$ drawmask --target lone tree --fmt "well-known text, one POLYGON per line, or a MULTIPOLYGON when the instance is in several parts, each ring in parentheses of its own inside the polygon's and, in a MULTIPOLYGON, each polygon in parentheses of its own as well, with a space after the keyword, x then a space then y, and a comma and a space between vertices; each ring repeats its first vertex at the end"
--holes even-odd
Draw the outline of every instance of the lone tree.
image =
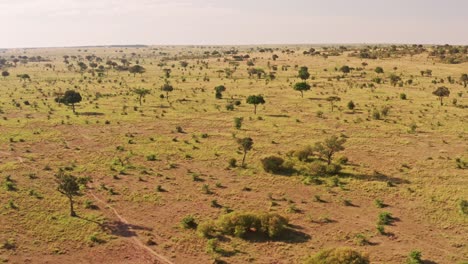
POLYGON ((134 76, 134 78, 137 73, 141 75, 142 74, 146 72, 146 70, 143 66, 139 65, 135 65, 129 68, 129 72, 133 74, 134 76))
POLYGON ((216 86, 215 89, 216 95, 214 96, 218 99, 222 99, 222 94, 225 90, 226 92, 226 87, 222 85, 218 85, 220 86, 216 86))
POLYGON ((152 92, 148 89, 142 88, 137 88, 132 91, 136 94, 137 94, 137 95, 139 99, 140 107, 142 104, 142 99, 147 95, 151 93, 152 92))
POLYGON ((2 77, 6 78, 7 77, 11 74, 7 71, 2 71, 2 77))
POLYGON ((343 144, 346 142, 346 138, 338 138, 338 137, 334 135, 324 140, 324 142, 319 142, 315 144, 315 151, 317 151, 321 157, 325 158, 327 161, 328 165, 330 165, 334 154, 337 152, 344 150, 343 144))
POLYGON ((467 87, 468 83, 468 74, 464 73, 466 74, 462 74, 460 78, 460 80, 463 84, 465 89, 467 87))
POLYGON ((63 103, 67 105, 71 105, 72 107, 73 113, 76 113, 75 108, 75 104, 81 102, 82 100, 82 98, 79 92, 75 92, 74 90, 67 90, 62 97, 58 99, 59 103, 63 103))
POLYGON ((334 107, 334 103, 342 100, 341 99, 341 98, 337 96, 331 96, 326 99, 329 103, 330 102, 331 106, 331 110, 333 113, 334 107))
POLYGON ((300 83, 296 83, 293 88, 295 89, 293 90, 299 91, 301 94, 302 99, 303 97, 303 92, 306 91, 310 90, 311 86, 308 83, 304 82, 298 82, 300 83))
POLYGON ((257 105, 261 104, 265 104, 265 100, 264 100, 263 96, 259 95, 250 95, 246 100, 247 103, 249 104, 253 104, 254 106, 254 114, 256 114, 257 105))
POLYGON ((173 86, 167 83, 165 84, 161 87, 162 92, 163 91, 166 92, 166 99, 169 100, 169 96, 168 95, 170 91, 171 93, 174 89, 173 86))
POLYGON ((450 94, 450 92, 448 88, 444 86, 442 86, 438 88, 433 92, 433 96, 434 95, 438 96, 440 100, 441 106, 443 105, 443 97, 448 97, 450 94))
POLYGON ((308 71, 308 67, 307 67, 304 66, 300 68, 298 72, 298 77, 304 81, 305 81, 310 77, 310 73, 308 71))
POLYGON ((57 185, 57 190, 64 195, 69 199, 70 207, 70 216, 75 217, 77 216, 75 211, 74 210, 74 204, 73 197, 75 196, 79 196, 80 194, 80 184, 86 184, 87 180, 84 178, 78 178, 74 176, 66 174, 65 174, 63 170, 59 170, 59 171, 55 176, 55 180, 58 186, 57 185))
POLYGON ((240 139, 238 139, 237 142, 242 150, 244 154, 243 156, 242 163, 242 167, 243 167, 245 163, 245 159, 247 154, 247 152, 251 150, 253 145, 253 141, 252 138, 248 137, 240 139))

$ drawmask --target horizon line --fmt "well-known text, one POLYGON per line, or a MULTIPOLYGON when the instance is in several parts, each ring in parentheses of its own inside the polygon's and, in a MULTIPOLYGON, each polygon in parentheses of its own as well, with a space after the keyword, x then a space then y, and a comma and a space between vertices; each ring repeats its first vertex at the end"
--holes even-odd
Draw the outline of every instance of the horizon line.
POLYGON ((217 46, 221 47, 226 46, 238 47, 247 46, 300 46, 305 45, 316 46, 320 45, 327 46, 342 45, 347 46, 370 45, 412 45, 435 46, 442 46, 446 45, 455 46, 467 46, 468 44, 430 43, 416 43, 394 42, 326 42, 321 43, 317 42, 318 43, 264 43, 236 44, 104 44, 88 45, 84 45, 44 46, 15 47, 5 48, 0 48, 0 50, 31 49, 42 49, 65 48, 102 48, 135 47, 139 48, 150 47, 161 47, 176 46, 181 47, 200 46, 204 47, 209 46, 217 46))

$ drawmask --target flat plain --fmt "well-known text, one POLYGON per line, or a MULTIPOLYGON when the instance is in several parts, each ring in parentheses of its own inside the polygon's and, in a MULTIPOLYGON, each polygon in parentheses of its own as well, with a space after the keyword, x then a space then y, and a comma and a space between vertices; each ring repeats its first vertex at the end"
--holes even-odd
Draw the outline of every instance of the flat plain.
POLYGON ((10 74, 0 78, 0 261, 11 263, 302 263, 323 249, 347 247, 367 255, 372 263, 404 263, 411 251, 419 251, 426 263, 466 263, 468 259, 468 143, 467 90, 461 77, 468 72, 465 52, 461 61, 445 61, 434 55, 433 50, 451 50, 446 46, 330 46, 178 46, 92 47, 0 50, 1 68, 10 74), (273 239, 252 228, 245 231, 247 235, 232 235, 217 229, 224 215, 270 213, 285 217, 289 223, 281 235, 273 239), (58 192, 56 175, 60 171, 89 180, 73 198, 77 217, 71 217, 67 197, 58 192), (343 149, 332 156, 331 169, 315 144, 334 136, 343 141, 343 149), (75 114, 69 104, 59 98, 72 89, 81 95, 75 114), (265 157, 281 158, 279 169, 265 171, 265 157), (244 153, 239 144, 242 138, 251 138, 254 146, 247 148, 245 166, 240 166, 244 153), (265 102, 255 108, 245 100, 251 95, 261 95, 265 102), (440 87, 449 88, 450 95, 441 99, 432 93, 440 87), (292 87, 304 80, 311 87, 302 94, 292 87), (311 77, 300 80, 298 72, 305 66, 311 77), (204 233, 200 226, 214 228, 204 233))

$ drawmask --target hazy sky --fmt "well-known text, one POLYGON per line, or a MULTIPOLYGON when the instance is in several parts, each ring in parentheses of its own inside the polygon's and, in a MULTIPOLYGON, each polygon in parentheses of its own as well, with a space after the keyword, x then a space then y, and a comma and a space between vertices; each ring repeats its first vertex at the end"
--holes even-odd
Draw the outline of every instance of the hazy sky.
POLYGON ((274 0, 69 0, 0 0, 0 23, 1 27, 0 48, 122 44, 272 44, 295 43, 387 43, 468 44, 468 0, 274 0))

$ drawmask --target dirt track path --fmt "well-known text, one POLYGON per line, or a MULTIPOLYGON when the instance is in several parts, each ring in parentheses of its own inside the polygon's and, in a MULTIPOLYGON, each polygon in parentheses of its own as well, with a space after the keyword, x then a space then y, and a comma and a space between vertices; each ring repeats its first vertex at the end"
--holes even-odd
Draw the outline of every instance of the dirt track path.
MULTIPOLYGON (((151 254, 160 262, 168 264, 175 264, 171 261, 166 257, 156 252, 149 247, 144 244, 141 240, 139 240, 137 236, 133 236, 131 239, 136 245, 142 248, 147 251, 151 254)), ((93 191, 88 192, 96 201, 112 211, 113 213, 119 220, 120 221, 125 224, 130 224, 128 220, 121 216, 117 210, 109 204, 104 201, 97 196, 93 191)))
MULTIPOLYGON (((152 249, 144 244, 141 240, 139 240, 137 236, 133 236, 131 239, 137 246, 145 250, 151 254, 153 256, 154 256, 159 263, 170 264, 174 264, 173 262, 163 255, 156 252, 152 249)), ((119 213, 115 208, 101 199, 100 199, 91 189, 89 193, 96 201, 112 211, 113 213, 121 222, 130 226, 130 222, 122 216, 119 213)), ((35 168, 27 164, 25 164, 23 158, 19 156, 14 157, 18 160, 18 162, 27 167, 31 169, 35 170, 35 168)), ((0 150, 0 154, 10 156, 12 156, 12 154, 7 152, 1 151, 0 150)))

